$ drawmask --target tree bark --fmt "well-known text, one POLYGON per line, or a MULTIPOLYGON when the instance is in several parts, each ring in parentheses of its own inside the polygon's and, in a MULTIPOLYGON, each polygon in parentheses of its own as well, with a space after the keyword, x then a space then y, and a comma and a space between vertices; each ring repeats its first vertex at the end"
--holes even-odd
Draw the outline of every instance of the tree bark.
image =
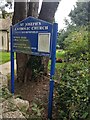
POLYGON ((33 0, 30 1, 32 2, 29 2, 28 7, 28 16, 31 16, 37 18, 38 16, 38 14, 39 2, 33 2, 33 0))
MULTIPOLYGON (((44 21, 51 22, 51 24, 54 20, 55 13, 59 4, 59 2, 43 2, 46 0, 43 0, 42 7, 39 15, 39 19, 46 20, 44 21)), ((60 0, 58 0, 58 1, 59 1, 60 0)))
MULTIPOLYGON (((54 19, 55 13, 59 4, 59 2, 45 2, 45 0, 43 0, 42 7, 38 18, 46 21, 52 23, 54 22, 54 19)), ((47 57, 42 57, 42 63, 44 66, 44 74, 47 75, 48 71, 48 66, 49 58, 47 57)), ((59 1, 60 0, 58 0, 58 1, 59 1)))
MULTIPOLYGON (((13 17, 12 22, 13 25, 21 21, 27 17, 27 4, 26 1, 28 0, 25 0, 25 2, 15 2, 14 5, 14 13, 13 17)), ((24 0, 23 0, 23 1, 24 1, 24 0)))
MULTIPOLYGON (((54 16, 59 3, 60 2, 45 2, 43 1, 41 10, 38 18, 44 20, 48 22, 51 22, 51 24, 54 20, 54 16)), ((43 74, 46 75, 48 74, 48 64, 49 58, 47 57, 36 57, 36 59, 37 65, 39 62, 39 66, 37 67, 41 68, 40 67, 42 68, 43 66, 43 74)), ((38 15, 38 11, 39 3, 34 2, 30 2, 29 4, 29 8, 28 15, 29 16, 37 17, 38 15)), ((30 68, 28 69, 27 67, 28 70, 25 72, 28 73, 31 75, 32 72, 30 68)), ((31 59, 33 59, 33 56, 31 56, 31 59)), ((28 61, 31 62, 33 61, 28 61)), ((27 77, 27 74, 26 75, 27 77)))
MULTIPOLYGON (((14 13, 13 17, 12 22, 13 25, 26 18, 27 16, 27 5, 26 0, 24 1, 26 2, 22 1, 24 2, 15 2, 14 7, 14 13)), ((20 81, 24 81, 25 68, 26 66, 27 55, 22 53, 16 53, 16 57, 17 71, 17 80, 20 81)))
MULTIPOLYGON (((24 73, 25 78, 24 76, 24 82, 28 82, 27 81, 32 79, 32 74, 34 73, 32 73, 34 68, 32 66, 32 60, 34 65, 34 59, 36 59, 37 62, 37 57, 35 58, 35 56, 29 55, 27 55, 27 59, 25 65, 26 63, 25 75, 24 73)), ((33 0, 31 0, 28 4, 28 10, 27 14, 28 18, 30 16, 37 18, 38 16, 38 14, 39 2, 33 2, 33 0)))

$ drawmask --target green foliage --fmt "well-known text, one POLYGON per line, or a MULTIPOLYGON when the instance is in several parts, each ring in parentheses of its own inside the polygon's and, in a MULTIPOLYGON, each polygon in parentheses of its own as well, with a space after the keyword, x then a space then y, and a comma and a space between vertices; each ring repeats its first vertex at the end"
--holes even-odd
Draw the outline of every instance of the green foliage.
POLYGON ((42 120, 42 115, 44 108, 43 107, 43 103, 40 99, 34 98, 36 99, 32 102, 31 109, 31 113, 29 113, 29 116, 30 120, 34 119, 41 120, 42 120))
MULTIPOLYGON (((9 61, 10 61, 10 53, 8 52, 0 52, 0 64, 3 64, 9 61)), ((16 59, 16 54, 14 54, 14 55, 16 59)))
POLYGON ((5 8, 13 9, 12 8, 12 0, 7 1, 9 0, 1 0, 0 3, 0 12, 2 12, 2 18, 6 19, 4 18, 6 18, 6 14, 7 12, 5 8))
POLYGON ((87 25, 88 21, 88 17, 89 13, 88 15, 89 2, 77 2, 76 7, 75 6, 73 11, 72 9, 69 15, 71 17, 72 23, 76 24, 78 26, 87 25))
POLYGON ((56 58, 60 58, 63 59, 64 57, 65 51, 63 50, 57 50, 56 53, 56 58))
POLYGON ((8 98, 12 97, 12 95, 6 87, 2 87, 4 88, 0 88, 0 98, 8 99, 8 98))
MULTIPOLYGON (((71 23, 70 23, 66 20, 65 20, 67 27, 67 28, 65 31, 64 29, 60 31, 59 30, 58 39, 58 44, 60 47, 60 49, 64 49, 65 48, 64 43, 65 39, 69 37, 70 40, 70 37, 69 36, 72 32, 77 31, 78 33, 79 29, 79 26, 87 26, 88 25, 90 21, 89 20, 90 8, 89 10, 90 6, 90 2, 77 2, 76 5, 73 10, 72 9, 69 15, 69 16, 71 19, 71 23)), ((80 28, 81 30, 81 27, 80 28)))
POLYGON ((42 66, 41 57, 39 56, 32 56, 29 60, 27 64, 27 67, 31 69, 32 71, 32 78, 34 78, 38 76, 39 74, 43 72, 44 66, 43 64, 42 66))
POLYGON ((33 111, 35 115, 36 113, 36 116, 40 117, 41 116, 41 112, 43 111, 43 108, 39 107, 41 106, 36 104, 37 103, 33 103, 32 107, 32 111, 33 111))
POLYGON ((88 32, 86 26, 85 28, 81 27, 79 27, 78 26, 77 31, 72 31, 70 35, 69 33, 68 39, 67 37, 64 42, 66 51, 67 51, 69 61, 71 59, 75 60, 74 59, 74 58, 77 59, 81 58, 86 59, 82 57, 86 57, 83 55, 87 54, 88 50, 88 32))
POLYGON ((58 113, 59 111, 58 118, 61 120, 79 120, 84 119, 82 120, 87 120, 89 115, 89 98, 90 100, 88 93, 88 89, 89 83, 88 85, 90 75, 89 74, 88 67, 89 57, 88 38, 88 32, 86 27, 80 27, 70 33, 68 37, 66 38, 64 42, 65 46, 65 52, 66 50, 65 58, 64 58, 66 62, 65 63, 62 69, 61 71, 60 69, 60 78, 61 78, 60 82, 57 86, 56 88, 57 94, 56 99, 58 106, 58 113))
POLYGON ((68 37, 70 30, 70 29, 66 31, 64 29, 60 31, 59 30, 58 36, 57 43, 60 47, 60 49, 63 49, 64 47, 64 43, 63 43, 66 37, 67 38, 68 37))
POLYGON ((59 30, 57 43, 60 47, 60 49, 64 49, 65 45, 64 47, 64 42, 65 40, 69 35, 72 31, 76 31, 77 28, 75 26, 71 25, 69 25, 65 31, 64 29, 60 31, 59 30))
POLYGON ((79 27, 77 26, 85 26, 89 24, 89 15, 90 9, 89 11, 90 6, 89 8, 90 4, 90 2, 77 2, 76 5, 73 10, 72 9, 69 15, 69 16, 71 19, 71 23, 70 23, 66 20, 65 20, 67 27, 67 28, 65 31, 64 29, 60 31, 59 30, 58 38, 58 42, 57 43, 60 47, 60 49, 64 49, 65 48, 64 43, 65 39, 69 37, 70 38, 69 36, 72 32, 73 30, 73 32, 76 31, 78 32, 79 31, 79 27))

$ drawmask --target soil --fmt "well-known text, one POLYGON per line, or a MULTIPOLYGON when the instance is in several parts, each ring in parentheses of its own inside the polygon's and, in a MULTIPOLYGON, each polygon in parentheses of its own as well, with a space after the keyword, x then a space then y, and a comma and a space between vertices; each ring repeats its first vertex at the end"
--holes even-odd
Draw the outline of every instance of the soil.
MULTIPOLYGON (((45 119, 46 118, 47 120, 48 116, 48 105, 49 89, 49 80, 50 82, 49 76, 45 76, 47 77, 39 77, 38 79, 29 81, 26 83, 20 83, 16 81, 15 82, 15 95, 20 95, 18 96, 25 100, 28 100, 30 105, 29 112, 31 115, 36 113, 32 113, 33 111, 32 112, 32 107, 33 103, 37 104, 38 105, 37 110, 38 108, 40 109, 44 108, 43 109, 41 112, 41 116, 39 116, 45 119)), ((36 115, 37 117, 37 112, 36 115)))
MULTIPOLYGON (((25 100, 28 100, 30 105, 29 111, 28 112, 31 118, 37 118, 33 120, 37 120, 38 109, 42 111, 39 112, 41 113, 40 118, 43 120, 47 120, 48 118, 48 105, 49 89, 49 84, 50 80, 49 76, 45 76, 43 77, 38 77, 37 79, 29 81, 26 83, 17 82, 15 79, 15 95, 20 97, 21 98, 25 100), (33 103, 37 104, 36 112, 35 110, 33 113, 32 107, 33 107, 33 103), (44 108, 43 109, 43 110, 40 109, 44 108)), ((53 102, 53 109, 52 114, 53 120, 58 120, 56 119, 57 113, 57 106, 55 104, 55 99, 53 102)), ((55 90, 54 92, 54 97, 55 95, 55 90)), ((10 87, 9 88, 10 90, 10 87)))

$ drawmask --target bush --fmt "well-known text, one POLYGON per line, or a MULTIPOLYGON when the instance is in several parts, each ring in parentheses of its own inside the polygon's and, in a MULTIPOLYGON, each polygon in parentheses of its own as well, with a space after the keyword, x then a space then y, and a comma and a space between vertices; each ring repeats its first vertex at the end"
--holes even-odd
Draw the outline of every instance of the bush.
POLYGON ((84 120, 88 119, 89 113, 89 102, 88 89, 89 83, 88 85, 89 77, 88 64, 89 60, 88 55, 89 55, 88 42, 88 31, 86 30, 87 29, 83 27, 81 28, 76 28, 79 30, 71 33, 69 35, 65 40, 64 42, 65 46, 65 50, 67 51, 64 58, 66 62, 64 65, 63 69, 59 72, 61 72, 61 78, 60 82, 56 88, 56 90, 58 94, 55 99, 56 99, 58 106, 58 118, 61 120, 79 120, 83 119, 84 120))

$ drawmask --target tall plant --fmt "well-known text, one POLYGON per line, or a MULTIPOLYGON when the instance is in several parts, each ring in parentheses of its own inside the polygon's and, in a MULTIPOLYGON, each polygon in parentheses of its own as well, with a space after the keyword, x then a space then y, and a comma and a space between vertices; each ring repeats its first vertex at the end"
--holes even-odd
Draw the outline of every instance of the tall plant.
POLYGON ((64 42, 66 51, 65 57, 65 61, 66 61, 62 71, 61 72, 61 80, 56 89, 57 89, 58 96, 56 96, 56 100, 58 101, 59 106, 58 110, 59 114, 59 119, 68 120, 79 120, 83 119, 83 120, 88 118, 89 112, 88 113, 89 108, 89 104, 88 87, 89 76, 88 65, 89 59, 88 54, 89 56, 88 39, 88 32, 86 27, 80 27, 79 29, 78 27, 76 31, 72 31, 69 35, 65 40, 64 42))

